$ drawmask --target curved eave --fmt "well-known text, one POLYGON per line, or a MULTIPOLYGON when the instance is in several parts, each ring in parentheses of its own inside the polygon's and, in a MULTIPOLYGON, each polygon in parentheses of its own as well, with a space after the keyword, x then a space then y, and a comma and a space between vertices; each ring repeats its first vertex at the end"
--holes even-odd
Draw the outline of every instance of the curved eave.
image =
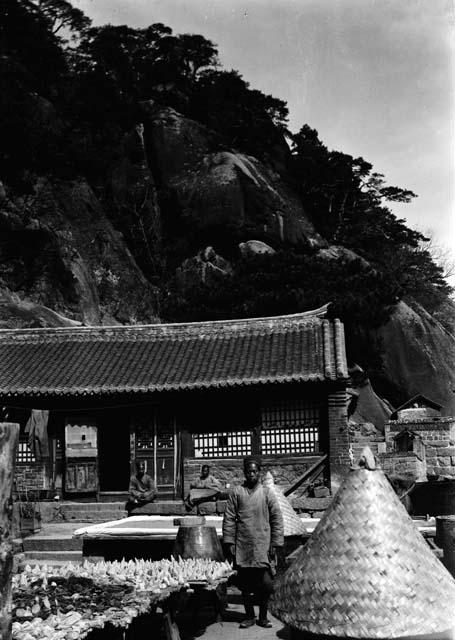
POLYGON ((143 394, 180 391, 216 389, 271 384, 280 384, 298 382, 332 382, 342 379, 347 379, 347 376, 333 376, 328 377, 321 374, 302 376, 297 375, 268 378, 234 379, 214 381, 199 381, 188 383, 182 383, 147 386, 110 386, 106 387, 98 386, 90 388, 64 387, 59 389, 39 388, 17 388, 13 391, 0 388, 0 396, 9 397, 30 396, 28 397, 61 396, 84 397, 100 395, 143 394))

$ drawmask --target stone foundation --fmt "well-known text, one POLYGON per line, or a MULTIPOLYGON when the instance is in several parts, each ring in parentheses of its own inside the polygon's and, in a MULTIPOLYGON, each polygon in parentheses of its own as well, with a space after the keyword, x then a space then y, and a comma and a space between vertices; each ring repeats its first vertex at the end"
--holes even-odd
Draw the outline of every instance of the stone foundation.
POLYGON ((426 481, 426 468, 425 461, 420 459, 413 452, 405 453, 390 453, 380 454, 377 456, 382 470, 388 475, 394 475, 403 476, 411 478, 415 481, 426 481))
MULTIPOLYGON (((184 458, 184 496, 188 494, 191 482, 195 481, 199 476, 202 463, 210 465, 210 473, 223 483, 224 486, 229 485, 231 486, 242 483, 244 479, 243 470, 243 458, 238 458, 202 460, 199 458, 184 458)), ((308 456, 269 458, 262 458, 262 471, 264 475, 269 470, 274 477, 275 483, 283 489, 287 488, 291 485, 311 466, 322 457, 318 455, 308 455, 308 456)), ((292 495, 298 497, 298 490, 292 495)))

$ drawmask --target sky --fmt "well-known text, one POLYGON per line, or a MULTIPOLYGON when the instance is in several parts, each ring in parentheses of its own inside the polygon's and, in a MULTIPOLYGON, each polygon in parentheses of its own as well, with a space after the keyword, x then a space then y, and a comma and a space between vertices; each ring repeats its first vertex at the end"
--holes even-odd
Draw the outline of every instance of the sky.
POLYGON ((94 25, 110 23, 141 27, 157 22, 170 26, 175 33, 199 33, 217 45, 222 68, 239 70, 251 86, 288 102, 290 130, 297 132, 304 123, 318 130, 320 139, 330 148, 370 161, 377 172, 384 174, 388 184, 410 189, 420 196, 410 204, 392 204, 393 212, 411 227, 425 232, 431 229, 436 243, 450 249, 455 257, 455 181, 454 177, 455 71, 455 0, 72 0, 74 4, 93 20, 94 25))

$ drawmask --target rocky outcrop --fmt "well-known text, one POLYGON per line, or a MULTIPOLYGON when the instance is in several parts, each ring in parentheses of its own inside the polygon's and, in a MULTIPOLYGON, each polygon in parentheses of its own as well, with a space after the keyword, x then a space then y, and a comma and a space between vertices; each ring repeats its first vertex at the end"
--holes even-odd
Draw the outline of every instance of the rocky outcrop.
POLYGON ((337 245, 330 245, 329 247, 323 248, 317 252, 317 256, 326 260, 331 261, 344 260, 347 262, 357 262, 360 268, 368 270, 372 268, 369 262, 350 249, 337 245))
POLYGON ((239 247, 242 257, 249 257, 259 255, 272 255, 276 253, 274 249, 267 244, 261 241, 255 240, 251 240, 239 244, 239 247))
POLYGON ((22 300, 15 294, 5 289, 0 292, 0 328, 52 327, 64 327, 79 326, 83 323, 79 321, 73 320, 55 312, 51 309, 42 305, 34 303, 28 300, 22 300))
POLYGON ((207 247, 195 256, 184 261, 180 267, 176 271, 176 282, 179 289, 184 290, 202 284, 206 284, 212 286, 221 283, 226 277, 231 276, 233 272, 232 265, 226 260, 217 254, 212 247, 207 247))
POLYGON ((274 171, 253 157, 223 147, 217 136, 198 123, 183 116, 170 108, 158 109, 154 103, 143 103, 143 108, 148 117, 144 119, 147 145, 154 165, 158 169, 161 186, 174 194, 187 220, 196 228, 203 229, 219 226, 235 226, 242 232, 274 238, 285 243, 321 246, 327 244, 316 231, 297 196, 274 171))
POLYGON ((443 406, 442 415, 455 415, 455 338, 436 320, 419 305, 413 304, 413 308, 404 302, 400 302, 387 324, 379 330, 384 352, 384 368, 388 379, 398 387, 404 390, 408 397, 421 393, 439 403, 443 406))
POLYGON ((0 228, 2 235, 0 250, 0 286, 16 294, 22 315, 29 304, 47 308, 69 319, 89 324, 124 322, 136 320, 151 321, 156 317, 156 297, 154 289, 142 274, 119 232, 114 229, 90 186, 83 179, 70 182, 52 182, 44 178, 37 180, 32 194, 8 199, 2 203, 0 214, 0 228))
POLYGON ((383 433, 385 424, 390 418, 393 408, 387 401, 381 398, 376 394, 366 373, 357 364, 354 367, 350 368, 349 373, 352 381, 352 385, 348 390, 351 399, 348 412, 350 423, 357 425, 373 425, 376 430, 383 433))

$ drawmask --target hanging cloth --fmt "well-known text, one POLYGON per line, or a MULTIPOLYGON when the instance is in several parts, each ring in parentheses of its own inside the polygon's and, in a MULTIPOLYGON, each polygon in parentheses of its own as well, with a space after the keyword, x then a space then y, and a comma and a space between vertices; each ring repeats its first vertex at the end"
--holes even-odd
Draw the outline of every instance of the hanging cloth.
POLYGON ((49 456, 49 448, 47 428, 49 414, 49 410, 37 410, 33 409, 25 427, 25 433, 28 434, 28 445, 36 460, 40 460, 49 456))

